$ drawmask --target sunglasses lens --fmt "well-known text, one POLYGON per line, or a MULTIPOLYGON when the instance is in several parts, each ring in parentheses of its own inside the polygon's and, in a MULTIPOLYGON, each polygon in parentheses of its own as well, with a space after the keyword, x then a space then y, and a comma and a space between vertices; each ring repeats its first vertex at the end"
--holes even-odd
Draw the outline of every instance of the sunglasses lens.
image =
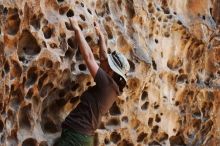
POLYGON ((113 58, 115 62, 116 62, 118 66, 122 68, 122 64, 119 57, 118 56, 113 54, 113 58))

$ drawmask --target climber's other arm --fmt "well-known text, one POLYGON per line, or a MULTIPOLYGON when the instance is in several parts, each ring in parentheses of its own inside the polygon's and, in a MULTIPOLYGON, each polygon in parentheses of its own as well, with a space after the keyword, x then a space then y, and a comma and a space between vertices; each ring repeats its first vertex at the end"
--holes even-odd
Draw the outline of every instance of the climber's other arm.
POLYGON ((100 64, 101 68, 105 70, 107 73, 111 72, 111 69, 108 63, 107 52, 107 48, 104 35, 103 34, 101 30, 100 26, 98 22, 94 22, 96 32, 99 38, 99 47, 100 45, 99 54, 100 64))
POLYGON ((96 32, 99 37, 99 43, 100 47, 99 51, 100 61, 106 61, 107 59, 107 47, 105 42, 105 38, 100 28, 100 26, 98 22, 94 22, 96 32))
POLYGON ((93 78, 95 78, 95 76, 97 72, 99 67, 95 60, 95 59, 90 47, 84 37, 82 32, 81 31, 80 27, 79 27, 77 22, 75 18, 70 18, 72 19, 69 19, 72 26, 75 32, 76 41, 78 42, 79 48, 84 60, 85 61, 88 68, 93 78))

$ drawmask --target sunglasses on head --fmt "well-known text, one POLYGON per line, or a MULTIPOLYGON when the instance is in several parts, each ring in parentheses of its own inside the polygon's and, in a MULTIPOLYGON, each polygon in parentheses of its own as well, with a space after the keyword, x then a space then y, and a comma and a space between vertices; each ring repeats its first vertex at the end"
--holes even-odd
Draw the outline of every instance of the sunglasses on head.
POLYGON ((113 60, 118 64, 121 69, 123 66, 118 55, 117 55, 116 51, 113 51, 112 54, 113 60))

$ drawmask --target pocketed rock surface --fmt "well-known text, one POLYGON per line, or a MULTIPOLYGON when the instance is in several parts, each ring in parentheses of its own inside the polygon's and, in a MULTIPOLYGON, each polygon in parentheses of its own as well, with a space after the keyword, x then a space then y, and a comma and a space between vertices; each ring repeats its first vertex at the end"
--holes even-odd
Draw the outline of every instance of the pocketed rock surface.
POLYGON ((79 95, 90 86, 95 84, 83 60, 78 48, 74 33, 69 26, 68 17, 76 17, 86 39, 92 49, 98 63, 98 49, 98 39, 93 26, 93 22, 99 20, 107 41, 109 53, 115 50, 120 51, 128 58, 131 68, 128 74, 127 86, 122 96, 119 97, 108 113, 104 117, 95 137, 95 144, 99 146, 151 146, 156 145, 169 146, 182 145, 195 146, 220 146, 220 32, 220 0, 87 0, 81 1, 69 0, 0 0, 0 127, 0 146, 41 146, 54 145, 61 132, 60 124, 71 110, 80 102, 79 95))

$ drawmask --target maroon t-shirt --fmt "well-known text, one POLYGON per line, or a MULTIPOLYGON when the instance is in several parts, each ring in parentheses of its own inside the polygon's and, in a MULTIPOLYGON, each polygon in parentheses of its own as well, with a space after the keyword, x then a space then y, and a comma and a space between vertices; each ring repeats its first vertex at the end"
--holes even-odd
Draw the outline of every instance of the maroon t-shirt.
POLYGON ((70 113, 62 124, 62 128, 70 128, 80 133, 88 135, 94 135, 95 130, 97 129, 99 125, 101 120, 101 116, 108 112, 112 105, 115 101, 117 96, 120 94, 118 85, 116 83, 100 66, 99 68, 94 79, 96 83, 96 85, 88 88, 80 97, 81 101, 77 107, 73 110, 70 113))

